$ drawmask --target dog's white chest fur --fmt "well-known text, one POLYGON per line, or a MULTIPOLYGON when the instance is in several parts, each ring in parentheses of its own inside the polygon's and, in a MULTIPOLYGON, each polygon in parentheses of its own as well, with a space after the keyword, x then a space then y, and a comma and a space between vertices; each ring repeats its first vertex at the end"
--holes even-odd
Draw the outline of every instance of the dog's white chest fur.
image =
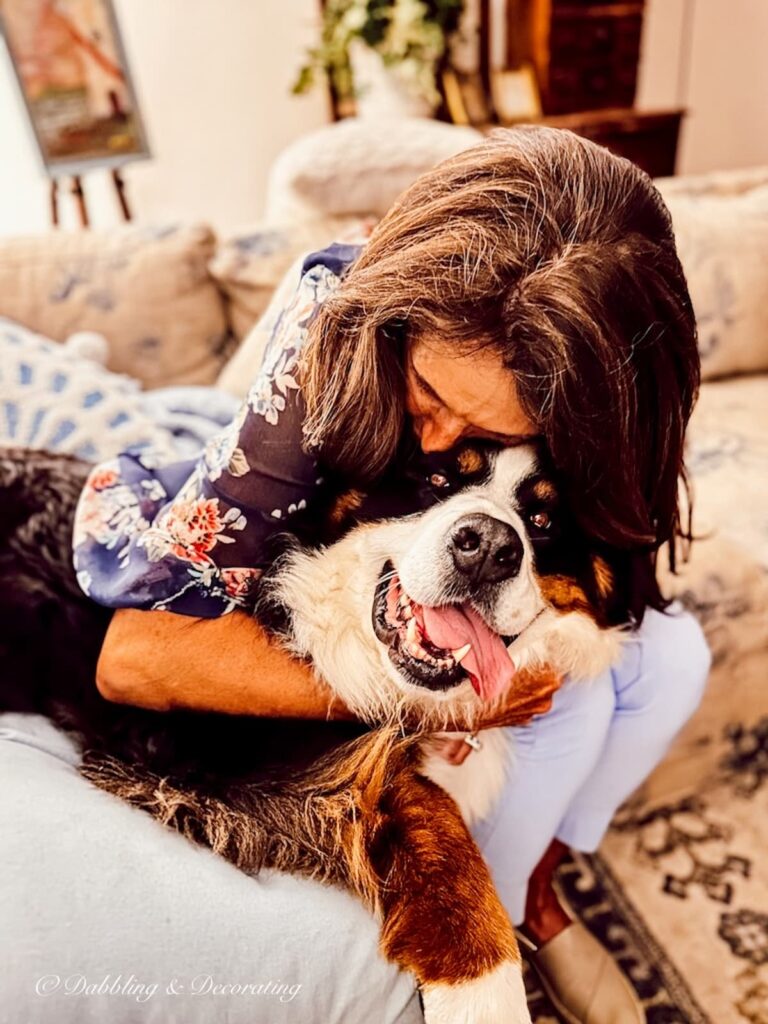
POLYGON ((513 768, 513 749, 509 734, 501 729, 489 729, 481 733, 481 749, 470 754, 461 765, 453 765, 437 754, 430 753, 425 760, 423 773, 447 792, 456 802, 467 825, 471 826, 488 815, 499 798, 507 775, 513 768))

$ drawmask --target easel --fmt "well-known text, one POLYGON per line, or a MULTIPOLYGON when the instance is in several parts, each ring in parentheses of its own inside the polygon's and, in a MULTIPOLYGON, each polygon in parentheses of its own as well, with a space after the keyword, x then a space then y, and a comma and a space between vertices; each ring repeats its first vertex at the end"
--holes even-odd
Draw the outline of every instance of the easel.
MULTIPOLYGON (((89 228, 90 220, 85 192, 83 187, 82 178, 78 173, 71 176, 70 192, 75 197, 80 223, 83 228, 89 228)), ((114 185, 123 219, 126 223, 132 221, 132 216, 125 189, 125 184, 119 168, 112 168, 111 177, 114 185)), ((51 220, 54 227, 59 227, 59 178, 52 177, 50 187, 50 200, 51 220)))

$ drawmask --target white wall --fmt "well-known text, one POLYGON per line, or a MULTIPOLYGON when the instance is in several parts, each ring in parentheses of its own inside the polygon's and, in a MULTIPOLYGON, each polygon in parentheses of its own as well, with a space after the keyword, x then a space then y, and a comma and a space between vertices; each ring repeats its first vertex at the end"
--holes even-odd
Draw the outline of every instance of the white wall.
MULTIPOLYGON (((149 220, 206 218, 224 230, 260 217, 267 171, 275 155, 293 138, 327 121, 326 95, 322 89, 303 98, 290 95, 290 87, 305 47, 313 40, 318 0, 115 0, 153 152, 153 160, 125 168, 128 195, 137 216, 149 220)), ((0 233, 45 229, 48 225, 48 183, 42 174, 4 48, 0 45, 0 233)), ((87 176, 86 188, 94 224, 111 224, 118 220, 112 191, 102 171, 87 176)), ((73 206, 66 197, 61 204, 63 212, 73 215, 73 206)))
POLYGON ((637 105, 648 109, 680 105, 690 110, 682 129, 677 173, 696 173, 718 168, 738 168, 768 163, 768 2, 764 0, 649 0, 645 25, 637 105))
MULTIPOLYGON (((223 230, 257 219, 261 213, 266 175, 273 158, 291 139, 327 121, 326 98, 322 89, 304 98, 291 97, 289 88, 305 46, 314 38, 318 0, 115 0, 155 156, 152 161, 125 170, 129 195, 137 216, 148 221, 207 219, 223 230)), ((683 104, 693 110, 683 129, 679 170, 685 173, 768 162, 768 0, 648 0, 638 102, 646 108, 683 104), (686 3, 692 5, 689 75, 681 74, 680 63, 687 49, 684 44, 686 3)), ((47 182, 40 170, 5 53, 0 51, 0 234, 48 228, 47 182)), ((94 172, 86 181, 94 223, 108 225, 119 220, 105 174, 94 172)), ((64 199, 61 205, 72 223, 73 205, 64 199)))

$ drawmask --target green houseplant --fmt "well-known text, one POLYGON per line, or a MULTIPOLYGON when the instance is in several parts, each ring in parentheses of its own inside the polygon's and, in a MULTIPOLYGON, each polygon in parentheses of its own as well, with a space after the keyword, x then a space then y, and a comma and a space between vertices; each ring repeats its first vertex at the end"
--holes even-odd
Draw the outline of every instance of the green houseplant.
POLYGON ((458 29, 465 0, 328 0, 324 11, 319 44, 308 51, 306 62, 300 70, 293 91, 301 94, 312 88, 320 75, 328 75, 340 100, 362 100, 374 85, 371 58, 386 70, 405 93, 433 108, 439 101, 437 79, 439 67, 446 53, 451 37, 458 29))

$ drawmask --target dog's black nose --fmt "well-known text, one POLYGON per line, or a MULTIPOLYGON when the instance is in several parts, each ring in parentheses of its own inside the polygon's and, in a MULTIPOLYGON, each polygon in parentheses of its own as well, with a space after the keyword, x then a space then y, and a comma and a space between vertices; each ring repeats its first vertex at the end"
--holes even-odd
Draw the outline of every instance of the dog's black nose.
POLYGON ((463 517, 455 523, 451 531, 448 543, 456 569, 476 583, 493 583, 512 578, 519 572, 524 552, 522 541, 513 526, 485 514, 472 514, 463 517))

